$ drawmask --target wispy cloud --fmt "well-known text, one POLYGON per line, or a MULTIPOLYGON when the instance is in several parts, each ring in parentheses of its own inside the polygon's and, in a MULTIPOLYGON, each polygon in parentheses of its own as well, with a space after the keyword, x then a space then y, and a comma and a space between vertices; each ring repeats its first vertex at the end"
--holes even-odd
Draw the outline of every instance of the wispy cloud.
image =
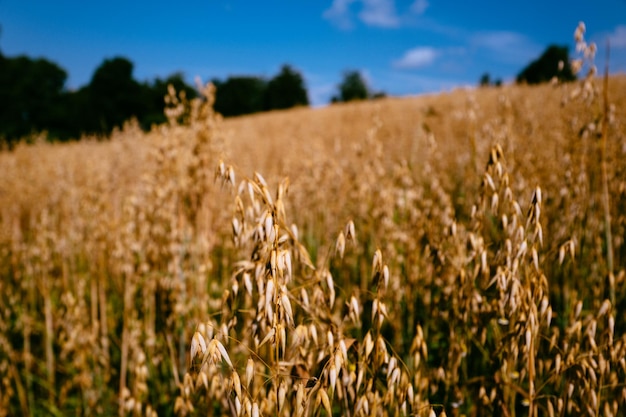
POLYGON ((309 87, 308 94, 311 106, 316 107, 324 106, 330 102, 331 98, 335 92, 337 88, 335 84, 331 83, 317 84, 312 83, 309 87))
POLYGON ((409 22, 411 17, 424 14, 429 5, 428 0, 415 0, 408 9, 400 13, 397 9, 395 0, 333 0, 331 6, 323 12, 323 17, 328 20, 341 29, 348 30, 354 28, 354 21, 355 17, 367 26, 385 28, 398 28, 409 22), (359 11, 355 16, 351 7, 353 3, 359 7, 354 6, 359 11))
POLYGON ((470 43, 472 47, 479 49, 484 49, 493 55, 499 61, 511 63, 524 62, 540 53, 541 47, 533 42, 525 35, 517 32, 507 31, 487 31, 480 32, 470 36, 470 43))
POLYGON ((431 47, 416 47, 405 52, 401 58, 393 61, 393 67, 401 69, 411 69, 423 67, 433 63, 438 54, 438 51, 431 47))
POLYGON ((319 107, 328 104, 333 96, 337 93, 338 83, 338 75, 334 73, 330 73, 323 71, 313 71, 305 69, 301 72, 305 80, 308 92, 308 97, 312 107, 319 107))
POLYGON ((509 31, 490 31, 488 32, 481 32, 472 36, 472 41, 475 45, 488 48, 493 50, 500 51, 522 44, 526 42, 526 37, 522 34, 509 31))
POLYGON ((355 2, 355 0, 334 0, 330 8, 324 11, 323 16, 326 19, 330 21, 338 27, 342 29, 351 29, 353 26, 352 19, 351 19, 349 7, 351 3, 355 2))
POLYGON ((626 48, 626 25, 619 25, 608 35, 608 39, 612 48, 626 48))
POLYGON ((411 6, 410 9, 411 12, 417 15, 421 15, 425 12, 429 5, 428 1, 426 0, 415 0, 411 6))
POLYGON ((363 7, 359 15, 360 20, 367 25, 372 26, 391 28, 399 27, 400 21, 399 17, 396 11, 394 0, 362 0, 363 7))
POLYGON ((472 82, 468 82, 465 77, 454 76, 448 77, 438 74, 436 75, 401 71, 394 71, 381 76, 380 82, 383 89, 391 94, 406 95, 422 94, 434 92, 449 91, 461 87, 472 85, 472 82))

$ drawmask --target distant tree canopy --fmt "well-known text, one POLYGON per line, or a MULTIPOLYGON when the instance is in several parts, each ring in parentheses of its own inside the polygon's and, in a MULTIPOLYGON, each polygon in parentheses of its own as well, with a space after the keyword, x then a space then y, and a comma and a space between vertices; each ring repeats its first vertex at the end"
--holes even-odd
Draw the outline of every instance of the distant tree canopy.
POLYGON ((236 116, 263 111, 265 109, 264 102, 264 97, 268 83, 264 79, 257 77, 235 76, 237 77, 230 77, 225 81, 221 81, 217 79, 212 80, 216 87, 216 94, 214 107, 216 111, 225 116, 236 116))
POLYGON ((519 73, 516 79, 518 83, 524 82, 530 84, 536 84, 549 81, 555 77, 560 81, 566 82, 575 80, 576 76, 572 71, 569 58, 568 46, 549 45, 539 58, 533 61, 519 73))
POLYGON ((342 82, 338 85, 339 95, 332 98, 332 102, 346 102, 356 100, 363 100, 368 98, 370 94, 367 84, 359 71, 345 71, 342 82))
MULTIPOLYGON (((114 128, 122 126, 124 122, 134 117, 145 130, 149 129, 152 125, 166 122, 164 97, 168 94, 168 85, 172 85, 178 93, 184 91, 189 100, 197 96, 197 91, 185 83, 182 73, 175 73, 164 79, 158 78, 151 82, 139 82, 133 78, 133 63, 123 56, 106 59, 95 70, 89 83, 75 91, 68 91, 65 87, 67 73, 55 64, 44 59, 33 59, 23 56, 9 58, 0 53, 0 99, 3 104, 0 108, 0 143, 8 143, 9 147, 18 139, 46 130, 49 139, 63 140, 76 139, 85 134, 108 135, 114 128)), ((288 65, 284 65, 278 74, 268 81, 259 77, 231 77, 224 81, 214 80, 217 89, 216 94, 215 109, 225 116, 234 116, 275 109, 283 109, 310 104, 302 75, 288 65)))
POLYGON ((55 64, 44 59, 33 60, 23 56, 8 58, 0 54, 0 108, 0 135, 8 140, 21 137, 44 129, 53 130, 59 128, 63 118, 62 107, 58 105, 62 98, 64 85, 68 74, 55 64))
POLYGON ((167 85, 171 84, 179 91, 185 91, 189 99, 197 96, 196 90, 185 83, 182 74, 174 74, 163 80, 157 79, 152 82, 140 83, 133 78, 133 63, 127 59, 120 57, 105 60, 94 72, 89 84, 75 91, 68 91, 65 87, 67 73, 55 64, 44 59, 32 59, 24 56, 6 57, 0 53, 0 99, 3 104, 0 108, 0 141, 11 146, 17 140, 35 133, 46 131, 49 139, 64 140, 79 138, 83 134, 106 135, 132 117, 136 118, 144 129, 149 129, 151 125, 165 122, 164 109, 164 98, 167 93, 167 85))
MULTIPOLYGON (((10 144, 17 139, 46 130, 49 138, 63 140, 78 138, 84 134, 106 135, 130 118, 135 117, 144 129, 167 121, 163 113, 168 84, 172 84, 177 91, 184 91, 189 99, 197 96, 196 90, 185 83, 183 75, 177 72, 164 79, 157 78, 151 82, 138 82, 133 77, 133 62, 121 56, 107 59, 95 70, 89 84, 75 91, 68 91, 65 87, 67 72, 56 64, 45 59, 32 59, 26 56, 6 57, 0 52, 0 141, 10 144)), ((289 65, 283 65, 279 73, 270 79, 252 76, 236 76, 221 80, 212 80, 216 86, 215 110, 226 116, 235 116, 263 111, 309 105, 309 100, 302 75, 289 65)), ((567 46, 549 45, 539 58, 533 61, 517 75, 517 81, 532 84, 548 81, 555 77, 562 81, 576 80, 569 61, 569 55, 567 46)), ((337 87, 338 93, 332 97, 332 102, 340 102, 385 97, 385 92, 371 92, 360 71, 345 71, 342 80, 337 87)), ((480 86, 501 85, 501 80, 492 81, 488 73, 484 73, 479 80, 480 86)))
POLYGON ((494 86, 498 87, 502 85, 502 81, 501 79, 497 79, 493 81, 492 82, 490 74, 486 72, 482 74, 479 80, 479 86, 482 87, 494 86))
POLYGON ((267 109, 285 109, 297 106, 305 106, 309 104, 307 93, 302 75, 288 65, 284 65, 281 69, 280 73, 270 80, 267 85, 267 89, 265 97, 265 102, 267 109))
POLYGON ((95 71, 87 90, 91 104, 92 118, 89 130, 104 133, 110 132, 115 127, 119 127, 127 120, 134 116, 139 119, 145 113, 147 108, 141 85, 133 79, 133 63, 124 58, 118 57, 104 61, 95 71))
POLYGON ((145 105, 145 112, 140 120, 141 126, 147 130, 153 125, 164 124, 167 120, 164 113, 164 98, 168 93, 168 85, 172 85, 177 93, 184 92, 187 99, 192 99, 198 96, 196 89, 185 83, 183 73, 177 72, 164 79, 156 78, 151 85, 143 85, 144 94, 147 98, 145 105))
POLYGON ((484 73, 480 78, 479 84, 481 87, 488 86, 491 84, 491 80, 490 75, 489 73, 484 73))
POLYGON ((379 91, 375 92, 370 90, 365 79, 359 71, 351 70, 344 72, 342 81, 337 87, 339 93, 331 98, 331 103, 342 102, 346 102, 355 100, 378 99, 386 97, 388 95, 383 91, 379 91))
POLYGON ((247 76, 238 76, 230 77, 224 81, 216 79, 212 81, 216 87, 215 110, 225 116, 236 116, 258 112, 279 109, 284 109, 309 104, 307 93, 301 74, 289 66, 284 64, 279 74, 268 81, 261 77, 247 76))

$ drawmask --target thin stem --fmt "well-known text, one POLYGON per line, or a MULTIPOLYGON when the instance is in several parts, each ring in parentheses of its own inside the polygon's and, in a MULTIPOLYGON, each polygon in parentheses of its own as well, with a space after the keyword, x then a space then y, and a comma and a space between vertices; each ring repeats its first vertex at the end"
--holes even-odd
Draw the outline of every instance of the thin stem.
POLYGON ((14 361, 9 361, 9 373, 13 378, 15 382, 17 392, 20 404, 21 410, 23 416, 30 416, 29 402, 23 385, 21 380, 20 373, 17 368, 14 361))
POLYGON ((120 416, 124 416, 124 409, 123 394, 126 388, 126 376, 128 364, 129 338, 130 305, 132 299, 131 278, 129 275, 125 275, 124 286, 124 296, 123 319, 122 341, 121 352, 120 376, 119 399, 119 412, 120 416))
POLYGON ((47 378, 50 405, 54 405, 55 387, 55 361, 53 347, 54 334, 52 312, 51 298, 47 282, 50 278, 44 275, 42 278, 44 282, 44 290, 43 294, 44 298, 45 326, 45 352, 46 358, 47 378))
POLYGON ((601 151, 601 156, 602 184, 604 213, 605 231, 605 236, 607 256, 607 265, 609 277, 609 286, 610 300, 613 306, 615 303, 615 290, 614 279, 611 279, 614 269, 613 249, 612 240, 611 224, 610 205, 606 153, 608 134, 609 112, 608 89, 608 67, 610 46, 607 40, 605 72, 603 86, 603 119, 602 128, 601 151))
POLYGON ((108 383, 110 376, 110 357, 108 331, 107 306, 106 283, 107 279, 106 272, 105 256, 103 252, 100 252, 99 257, 98 289, 98 293, 100 312, 100 332, 102 352, 105 365, 104 374, 104 381, 108 383))

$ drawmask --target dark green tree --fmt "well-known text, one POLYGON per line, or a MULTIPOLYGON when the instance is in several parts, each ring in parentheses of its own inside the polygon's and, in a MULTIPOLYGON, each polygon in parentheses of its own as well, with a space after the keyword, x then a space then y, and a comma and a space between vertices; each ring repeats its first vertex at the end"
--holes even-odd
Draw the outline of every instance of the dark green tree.
POLYGON ((0 54, 0 117, 0 135, 9 143, 32 133, 45 130, 58 131, 63 129, 63 120, 67 117, 62 104, 62 97, 67 74, 64 70, 55 64, 45 59, 33 59, 23 56, 10 58, 0 54))
POLYGON ((88 86, 84 86, 77 90, 65 93, 63 99, 63 105, 67 116, 64 120, 65 131, 64 138, 78 139, 85 134, 89 134, 96 133, 97 119, 95 112, 93 109, 90 92, 88 86))
POLYGON ((339 95, 332 98, 332 102, 345 102, 355 100, 363 100, 369 98, 369 90, 367 85, 359 71, 345 71, 342 82, 338 85, 339 95))
POLYGON ((285 109, 297 106, 305 106, 309 104, 307 93, 301 74, 293 69, 288 65, 284 65, 279 74, 270 80, 267 85, 265 104, 267 110, 278 109, 285 109))
POLYGON ((115 126, 119 127, 131 117, 137 117, 143 129, 148 129, 154 124, 165 122, 163 111, 165 106, 164 99, 169 84, 173 85, 177 92, 184 91, 187 97, 191 99, 197 96, 196 90, 185 83, 183 75, 177 72, 164 79, 158 78, 152 82, 139 83, 132 78, 133 63, 128 60, 120 57, 104 61, 95 71, 89 84, 75 91, 68 91, 63 88, 67 77, 66 72, 55 64, 44 59, 34 60, 24 56, 9 58, 0 53, 0 99, 4 105, 0 106, 0 142, 5 141, 11 146, 14 141, 31 134, 47 130, 49 139, 57 140, 78 139, 84 134, 93 134, 108 135, 115 126))
POLYGON ((563 82, 574 81, 576 77, 571 68, 569 57, 568 46, 549 45, 538 59, 534 60, 519 73, 516 79, 518 83, 536 84, 549 81, 554 77, 563 82))
POLYGON ((212 80, 216 87, 216 94, 214 107, 216 111, 226 117, 231 116, 235 116, 263 111, 265 108, 265 95, 267 87, 267 82, 261 78, 257 77, 230 77, 224 82, 217 80, 212 80))
POLYGON ((88 88, 93 113, 88 122, 88 129, 95 132, 107 134, 115 127, 121 127, 124 122, 134 116, 140 119, 147 112, 147 105, 142 99, 142 86, 132 77, 133 67, 132 62, 125 58, 117 57, 105 60, 95 71, 88 88))
POLYGON ((184 91, 187 98, 190 99, 196 98, 198 94, 195 88, 188 85, 185 81, 183 73, 177 72, 164 79, 158 78, 151 83, 146 83, 142 85, 144 100, 146 108, 145 112, 139 120, 143 129, 148 130, 152 125, 165 123, 167 119, 164 114, 165 97, 168 93, 168 85, 172 85, 178 94, 184 91))
POLYGON ((489 73, 485 73, 481 75, 479 82, 479 86, 482 87, 487 87, 491 85, 491 78, 489 73))

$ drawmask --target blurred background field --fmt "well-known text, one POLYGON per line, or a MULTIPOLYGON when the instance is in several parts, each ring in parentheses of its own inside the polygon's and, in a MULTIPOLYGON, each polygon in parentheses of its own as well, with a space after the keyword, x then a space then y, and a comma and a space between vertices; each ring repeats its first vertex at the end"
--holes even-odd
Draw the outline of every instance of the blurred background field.
MULTIPOLYGON (((571 98, 582 83, 491 88, 420 97, 348 103, 321 109, 295 109, 224 120, 210 110, 209 102, 180 103, 169 109, 170 123, 145 133, 130 122, 107 141, 83 140, 75 143, 22 145, 0 155, 4 180, 0 189, 1 298, 0 367, 3 371, 0 407, 4 415, 170 414, 191 412, 236 414, 233 372, 193 364, 189 349, 199 327, 207 342, 220 339, 243 378, 247 358, 254 358, 256 374, 245 395, 261 414, 297 413, 296 395, 302 382, 292 374, 296 365, 306 368, 322 387, 307 397, 308 406, 329 401, 334 413, 367 414, 362 397, 376 413, 471 415, 568 413, 618 415, 624 406, 625 233, 626 169, 624 76, 609 79, 610 112, 604 119, 600 79, 594 96, 571 98), (278 325, 266 316, 266 299, 259 283, 247 291, 241 268, 260 280, 285 280, 283 290, 292 305, 292 318, 282 313, 289 351, 272 353, 260 341, 278 325), (328 362, 340 340, 347 340, 351 351, 337 364, 344 397, 330 386, 328 362), (294 265, 289 275, 265 270, 272 251, 289 252, 294 265), (608 185, 612 262, 610 269, 602 188, 603 142, 608 185), (289 240, 270 242, 254 233, 258 221, 263 229, 268 206, 278 235, 289 234, 289 240), (364 353, 368 334, 382 337, 387 354, 377 361, 364 353), (393 356, 403 373, 391 384, 384 375, 393 356), (337 251, 340 233, 346 238, 351 220, 356 239, 348 239, 343 259, 337 251), (274 395, 288 385, 287 405, 277 411, 274 395), (378 324, 374 301, 386 304, 386 313, 378 324), (260 196, 267 187, 272 198, 280 187, 285 193, 272 202, 260 196), (307 309, 306 291, 319 304, 307 309), (203 371, 216 381, 203 388, 203 371), (355 387, 359 368, 365 373, 360 387, 355 387), (309 341, 312 326, 317 328, 316 343, 309 341), (307 268, 303 247, 316 269, 307 268), (379 282, 384 261, 387 282, 379 282), (294 354, 299 343, 309 351, 294 354)), ((274 308, 285 303, 279 296, 274 308)))
POLYGON ((157 416, 218 415, 245 416, 620 416, 626 408, 626 105, 624 2, 599 5, 544 3, 507 4, 335 0, 326 4, 270 6, 237 2, 190 2, 200 23, 179 18, 172 10, 137 1, 131 5, 3 2, 0 6, 0 305, 0 416, 81 415, 157 416))

